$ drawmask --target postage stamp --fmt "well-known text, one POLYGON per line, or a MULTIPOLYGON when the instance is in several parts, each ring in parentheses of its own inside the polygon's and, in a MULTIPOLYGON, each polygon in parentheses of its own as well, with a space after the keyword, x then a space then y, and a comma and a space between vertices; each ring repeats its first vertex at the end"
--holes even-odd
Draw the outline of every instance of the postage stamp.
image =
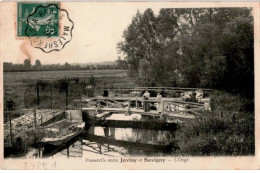
POLYGON ((18 13, 17 17, 18 23, 17 29, 18 37, 25 37, 29 38, 32 46, 41 50, 46 53, 49 53, 53 51, 58 51, 62 50, 65 46, 72 38, 72 30, 74 26, 73 21, 69 18, 69 14, 67 10, 60 8, 60 3, 18 3, 18 13))
POLYGON ((17 36, 19 37, 23 37, 30 36, 28 37, 37 36, 42 37, 59 36, 59 7, 59 3, 51 3, 53 4, 45 3, 26 3, 20 2, 22 3, 18 3, 17 8, 18 13, 17 14, 17 36))

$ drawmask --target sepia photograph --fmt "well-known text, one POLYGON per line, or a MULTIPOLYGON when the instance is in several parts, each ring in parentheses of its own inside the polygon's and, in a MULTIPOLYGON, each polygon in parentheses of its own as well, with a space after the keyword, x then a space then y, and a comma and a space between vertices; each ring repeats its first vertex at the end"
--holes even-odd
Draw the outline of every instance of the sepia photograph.
POLYGON ((158 169, 182 169, 195 167, 199 169, 221 168, 236 169, 259 169, 259 153, 256 149, 256 142, 259 137, 259 129, 256 120, 255 74, 256 64, 256 49, 259 49, 259 3, 230 4, 193 3, 193 5, 165 2, 48 2, 0 2, 0 45, 2 109, 1 125, 2 169, 158 169), (218 159, 223 158, 222 165, 211 165, 203 166, 202 160, 208 158, 218 159), (239 164, 239 158, 247 158, 245 164, 239 164), (232 166, 232 159, 238 159, 236 166, 232 166), (228 163, 227 158, 231 159, 228 163))

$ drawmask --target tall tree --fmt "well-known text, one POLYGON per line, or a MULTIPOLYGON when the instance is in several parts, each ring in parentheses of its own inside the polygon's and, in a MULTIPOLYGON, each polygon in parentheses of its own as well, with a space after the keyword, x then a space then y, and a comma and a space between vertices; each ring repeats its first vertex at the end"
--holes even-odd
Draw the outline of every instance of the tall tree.
POLYGON ((38 69, 41 67, 41 63, 40 60, 37 59, 35 62, 35 68, 38 69))
POLYGON ((29 59, 25 59, 24 62, 24 66, 25 70, 29 70, 31 67, 31 60, 29 59))

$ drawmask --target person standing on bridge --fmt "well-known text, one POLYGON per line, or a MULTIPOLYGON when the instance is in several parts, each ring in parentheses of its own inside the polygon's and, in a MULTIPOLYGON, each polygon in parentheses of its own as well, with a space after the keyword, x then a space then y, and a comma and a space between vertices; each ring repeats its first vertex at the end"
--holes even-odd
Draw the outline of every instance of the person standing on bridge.
POLYGON ((147 89, 146 90, 144 94, 143 93, 144 104, 143 102, 144 107, 144 111, 147 112, 151 111, 150 110, 150 102, 148 101, 150 97, 150 94, 147 89))
POLYGON ((85 88, 87 91, 87 96, 90 97, 94 97, 93 86, 90 84, 85 87, 85 88))
POLYGON ((104 85, 104 90, 103 97, 108 97, 108 91, 106 87, 106 82, 104 85))
POLYGON ((161 111, 161 104, 162 96, 159 91, 157 94, 156 100, 157 98, 158 104, 158 108, 157 106, 158 113, 161 113, 162 109, 161 111))

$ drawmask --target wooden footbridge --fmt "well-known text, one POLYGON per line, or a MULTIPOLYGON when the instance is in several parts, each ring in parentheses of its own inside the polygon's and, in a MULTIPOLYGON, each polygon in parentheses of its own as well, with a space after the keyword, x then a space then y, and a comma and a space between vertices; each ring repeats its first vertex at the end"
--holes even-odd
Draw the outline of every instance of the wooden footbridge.
MULTIPOLYGON (((156 118, 177 119, 192 119, 196 117, 201 115, 201 111, 210 110, 209 97, 201 97, 197 99, 197 102, 188 102, 182 97, 178 97, 172 98, 168 97, 164 97, 158 100, 156 97, 150 97, 149 100, 145 100, 136 93, 137 92, 141 93, 145 89, 141 88, 135 89, 123 89, 123 91, 128 90, 128 95, 126 95, 124 91, 124 96, 116 94, 106 97, 99 96, 99 97, 86 98, 82 98, 78 100, 74 100, 73 105, 74 110, 80 108, 83 112, 86 111, 93 116, 104 117, 108 115, 115 114, 125 114, 126 116, 132 114, 139 114, 145 116, 156 118), (148 101, 151 109, 148 111, 144 111, 144 105, 148 101)), ((196 91, 195 89, 165 88, 147 88, 151 91, 162 90, 166 92, 179 92, 196 91)), ((210 90, 200 90, 203 92, 210 92, 210 90)), ((115 90, 112 91, 115 92, 115 90)))

